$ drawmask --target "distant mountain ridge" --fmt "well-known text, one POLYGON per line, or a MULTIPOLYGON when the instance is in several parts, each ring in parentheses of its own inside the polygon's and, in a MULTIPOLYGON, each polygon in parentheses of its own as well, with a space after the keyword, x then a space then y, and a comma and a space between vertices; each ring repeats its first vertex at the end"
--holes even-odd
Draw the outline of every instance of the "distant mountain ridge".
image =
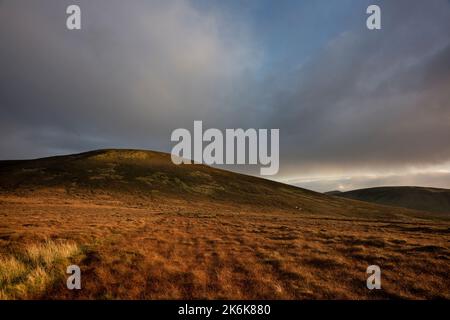
POLYGON ((330 191, 325 194, 343 198, 344 198, 391 206, 406 208, 410 209, 444 213, 450 213, 450 190, 446 189, 426 187, 421 187, 401 186, 399 187, 379 187, 353 190, 345 192, 335 191, 330 191))

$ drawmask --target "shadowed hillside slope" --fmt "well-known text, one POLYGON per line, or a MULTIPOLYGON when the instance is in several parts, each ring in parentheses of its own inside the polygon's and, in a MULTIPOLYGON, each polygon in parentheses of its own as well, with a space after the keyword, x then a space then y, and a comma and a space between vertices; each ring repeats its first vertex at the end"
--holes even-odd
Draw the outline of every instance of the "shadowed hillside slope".
POLYGON ((169 154, 151 151, 107 149, 72 155, 51 157, 33 160, 0 161, 0 192, 13 192, 17 193, 32 192, 44 188, 62 188, 68 195, 87 197, 91 195, 107 194, 113 196, 122 196, 138 197, 142 201, 158 201, 174 199, 191 202, 197 200, 207 201, 218 204, 247 205, 263 208, 273 208, 319 214, 383 218, 403 218, 405 214, 410 215, 419 213, 407 210, 395 209, 333 197, 296 187, 268 180, 222 170, 203 165, 173 165, 169 154))
POLYGON ((450 213, 450 190, 445 189, 422 187, 379 187, 375 188, 362 189, 345 192, 326 193, 329 195, 380 204, 398 207, 435 212, 450 213))

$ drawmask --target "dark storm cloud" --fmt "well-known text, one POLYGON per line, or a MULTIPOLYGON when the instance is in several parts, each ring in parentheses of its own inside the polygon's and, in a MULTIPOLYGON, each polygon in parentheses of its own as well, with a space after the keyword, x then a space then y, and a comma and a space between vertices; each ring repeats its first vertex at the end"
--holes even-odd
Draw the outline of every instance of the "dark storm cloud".
MULTIPOLYGON (((108 147, 133 147, 170 151, 170 132, 179 127, 192 128, 193 120, 203 120, 206 127, 228 128, 245 127, 280 128, 281 157, 280 178, 288 178, 293 183, 315 176, 339 176, 325 187, 331 189, 347 176, 363 177, 373 173, 383 183, 382 176, 407 176, 410 168, 427 170, 450 162, 450 3, 445 0, 421 1, 375 1, 382 7, 382 31, 368 31, 365 26, 367 1, 287 1, 279 6, 269 1, 251 1, 241 10, 241 5, 212 1, 75 1, 82 7, 82 31, 68 31, 65 27, 65 8, 74 1, 37 1, 3 0, 0 4, 0 158, 25 158, 108 147)), ((253 173, 248 167, 228 168, 253 173)), ((431 180, 439 181, 433 172, 431 180)))
POLYGON ((68 31, 65 26, 65 10, 70 1, 4 1, 0 13, 0 37, 2 44, 0 55, 1 133, 3 137, 0 147, 0 157, 34 156, 54 152, 56 146, 65 145, 61 152, 78 151, 94 147, 113 146, 151 148, 169 150, 171 131, 177 127, 192 125, 193 120, 201 118, 217 126, 217 119, 230 119, 234 103, 234 94, 245 88, 245 72, 254 68, 256 55, 246 39, 245 30, 235 31, 216 15, 197 11, 185 1, 133 1, 126 4, 122 1, 76 1, 82 7, 82 31, 68 31), (79 143, 69 143, 78 137, 79 143), (233 37, 228 35, 233 30, 233 37))
POLYGON ((450 160, 450 146, 448 139, 450 132, 450 8, 446 1, 415 2, 407 1, 382 2, 383 31, 373 32, 361 28, 346 31, 329 42, 322 52, 290 75, 289 82, 284 82, 286 91, 274 98, 272 122, 283 128, 283 149, 286 156, 281 158, 290 161, 283 167, 291 173, 314 168, 364 168, 377 169, 401 167, 407 165, 426 165, 444 162, 450 160))

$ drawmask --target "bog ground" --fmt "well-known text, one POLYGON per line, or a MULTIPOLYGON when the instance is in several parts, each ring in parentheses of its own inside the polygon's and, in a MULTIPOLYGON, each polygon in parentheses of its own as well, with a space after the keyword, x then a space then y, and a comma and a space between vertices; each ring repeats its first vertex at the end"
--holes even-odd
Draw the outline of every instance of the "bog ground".
POLYGON ((333 197, 269 181, 197 165, 174 166, 167 154, 130 150, 103 150, 84 154, 27 161, 0 162, 0 297, 16 299, 26 298, 63 299, 83 298, 94 299, 160 299, 183 298, 267 299, 303 299, 450 298, 450 223, 445 216, 333 197), (66 287, 65 267, 77 263, 82 269, 82 290, 70 292, 66 287), (366 267, 372 264, 380 265, 382 272, 382 290, 371 291, 366 288, 366 267))

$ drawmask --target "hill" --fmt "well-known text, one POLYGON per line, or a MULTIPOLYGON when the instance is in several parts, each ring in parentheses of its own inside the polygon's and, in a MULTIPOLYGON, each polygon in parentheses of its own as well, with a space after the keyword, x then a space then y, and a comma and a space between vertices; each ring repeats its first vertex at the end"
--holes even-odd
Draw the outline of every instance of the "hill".
POLYGON ((163 201, 170 199, 180 201, 206 201, 220 204, 253 206, 261 209, 274 208, 316 214, 349 215, 358 215, 362 218, 373 217, 386 217, 402 219, 404 215, 416 215, 420 213, 404 210, 393 211, 382 206, 357 203, 348 200, 338 199, 319 193, 269 180, 222 170, 203 165, 194 164, 188 165, 173 165, 169 154, 153 151, 108 149, 64 156, 59 156, 32 160, 0 161, 0 192, 13 192, 21 194, 42 189, 57 189, 74 196, 78 195, 84 198, 97 195, 111 195, 135 202, 136 197, 140 198, 141 202, 158 200, 163 201))
POLYGON ((450 213, 450 190, 446 189, 423 187, 414 187, 404 186, 402 187, 381 187, 361 189, 345 192, 333 192, 332 194, 328 193, 327 194, 345 198, 379 204, 425 211, 445 213, 450 213))
POLYGON ((340 190, 333 190, 331 191, 326 192, 323 194, 334 196, 332 195, 337 195, 343 192, 339 191, 340 190))
POLYGON ((182 200, 206 199, 222 202, 247 204, 261 206, 274 206, 282 208, 295 208, 301 204, 308 208, 319 206, 329 198, 318 193, 267 180, 217 169, 204 165, 175 165, 171 162, 170 155, 160 152, 137 150, 112 150, 100 150, 73 155, 52 157, 33 160, 15 161, 0 161, 0 191, 15 192, 25 192, 30 190, 62 188, 69 194, 102 194, 138 196, 144 198, 175 198, 182 200))

